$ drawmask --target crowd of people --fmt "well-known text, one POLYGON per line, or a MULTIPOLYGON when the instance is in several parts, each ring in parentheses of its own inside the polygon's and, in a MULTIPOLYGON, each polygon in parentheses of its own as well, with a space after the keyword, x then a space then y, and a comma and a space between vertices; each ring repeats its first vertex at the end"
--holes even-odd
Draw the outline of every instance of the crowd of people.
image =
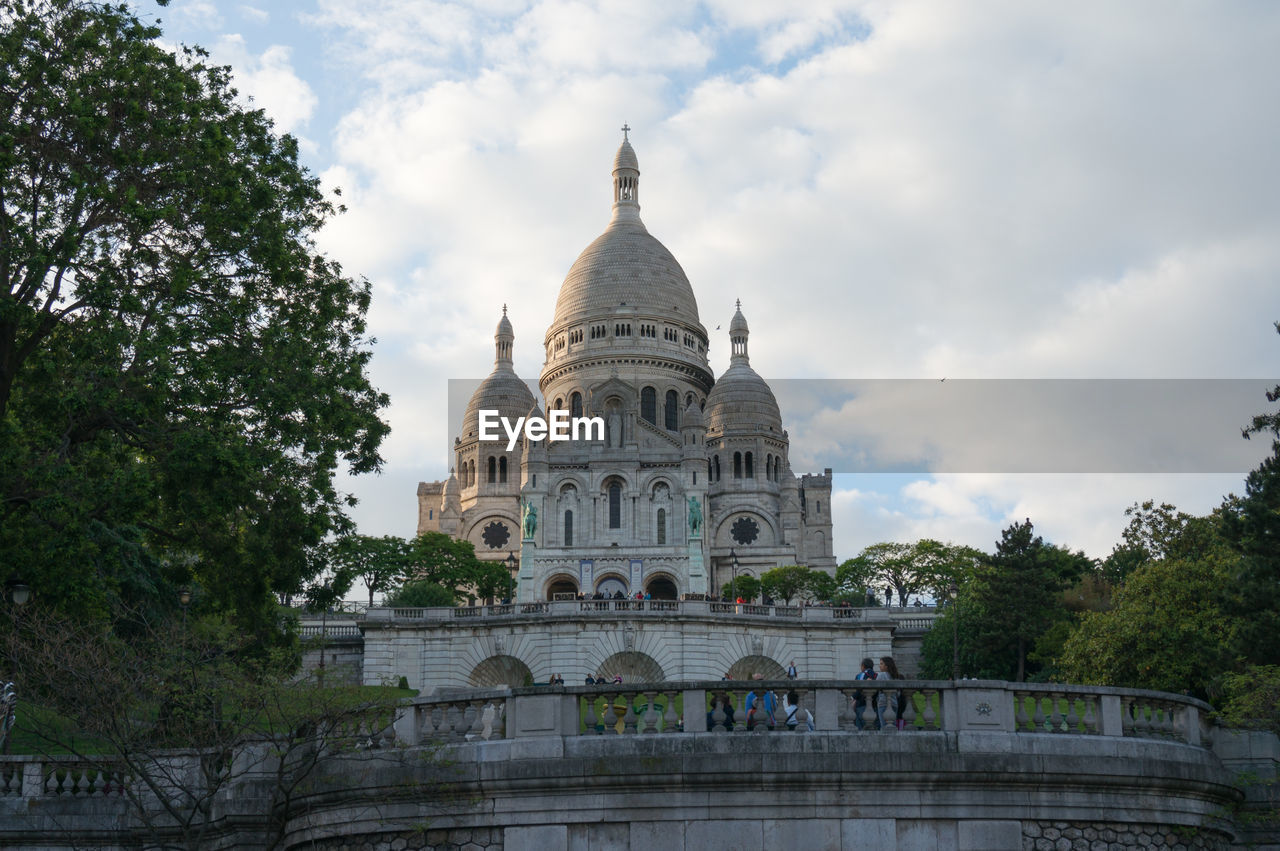
MULTIPOLYGON (((758 686, 748 691, 741 707, 743 724, 748 731, 762 724, 772 731, 780 726, 793 730, 804 724, 807 730, 814 730, 814 719, 811 711, 799 705, 799 697, 796 689, 789 689, 780 700, 774 691, 758 686)), ((887 689, 857 690, 853 696, 852 707, 857 729, 881 729, 885 723, 886 710, 890 710, 898 730, 904 726, 899 714, 900 693, 887 689), (866 716, 867 702, 871 701, 875 720, 870 722, 866 716)), ((713 730, 718 726, 728 730, 736 729, 737 717, 733 698, 727 690, 712 696, 712 705, 706 716, 706 729, 713 730)), ((879 666, 869 657, 863 659, 856 680, 886 681, 902 678, 892 656, 880 657, 879 666)), ((798 671, 794 659, 785 671, 787 679, 798 679, 798 671)), ((763 674, 755 674, 753 681, 764 680, 763 674)), ((727 673, 722 681, 733 681, 727 673)))

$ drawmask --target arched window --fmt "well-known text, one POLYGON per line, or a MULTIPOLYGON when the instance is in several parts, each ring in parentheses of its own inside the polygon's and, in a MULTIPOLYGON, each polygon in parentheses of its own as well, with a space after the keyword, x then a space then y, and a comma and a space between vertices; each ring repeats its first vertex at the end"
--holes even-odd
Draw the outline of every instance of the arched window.
POLYGON ((473 458, 470 462, 469 467, 468 479, 471 486, 475 486, 477 483, 477 477, 475 461, 473 458))
POLYGON ((490 456, 488 460, 488 483, 496 483, 496 459, 494 456, 490 456))
POLYGON ((608 485, 609 515, 609 529, 621 529, 621 494, 622 488, 620 483, 615 480, 608 485))
POLYGON ((657 544, 661 545, 665 545, 667 541, 666 520, 666 513, 665 509, 658 509, 657 514, 657 544))
POLYGON ((745 455, 745 478, 754 479, 753 460, 753 453, 748 451, 745 455))
POLYGON ((558 410, 563 410, 563 398, 557 397, 554 402, 553 409, 558 410))
MULTIPOLYGON (((506 456, 499 458, 499 483, 506 483, 508 479, 508 468, 507 459, 506 456)), ((748 470, 749 468, 749 460, 748 462, 748 470)))
POLYGON ((656 392, 654 388, 650 387, 643 387, 641 394, 641 415, 643 419, 656 425, 656 392))
POLYGON ((686 407, 692 404, 694 399, 694 393, 690 392, 686 394, 685 405, 686 407))
POLYGON ((670 431, 674 431, 678 429, 678 395, 673 389, 666 392, 664 412, 665 424, 665 428, 670 431))
POLYGON ((573 546, 573 513, 571 509, 564 512, 564 525, 563 546, 573 546))
POLYGON ((739 451, 734 453, 733 472, 733 478, 738 479, 742 478, 742 455, 739 451))
POLYGON ((715 454, 714 459, 714 481, 721 481, 721 468, 719 456, 715 454))
POLYGON ((821 503, 820 499, 815 501, 816 507, 816 514, 819 515, 821 514, 821 503))
POLYGON ((767 454, 766 459, 766 481, 772 481, 773 465, 773 457, 771 454, 767 454))
POLYGON ((574 392, 571 396, 570 400, 571 412, 571 417, 576 418, 583 416, 583 410, 582 397, 579 392, 574 392))

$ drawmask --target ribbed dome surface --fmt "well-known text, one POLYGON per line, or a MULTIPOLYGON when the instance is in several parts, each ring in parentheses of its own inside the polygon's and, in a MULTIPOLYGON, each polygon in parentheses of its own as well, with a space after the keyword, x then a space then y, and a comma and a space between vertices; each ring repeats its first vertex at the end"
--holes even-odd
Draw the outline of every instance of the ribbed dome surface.
MULTIPOLYGON (((526 384, 509 368, 500 366, 484 380, 473 394, 464 415, 461 437, 464 442, 478 435, 478 410, 497 410, 500 416, 506 416, 514 426, 517 418, 525 417, 536 403, 534 395, 526 384)), ((505 433, 499 425, 498 434, 503 435, 501 445, 505 449, 506 441, 505 433)))
POLYGON ((780 410, 775 397, 768 385, 745 361, 737 361, 717 380, 707 397, 706 422, 709 431, 738 432, 744 431, 781 434, 782 428, 780 410))
POLYGON ((575 322, 613 312, 622 305, 693 324, 698 323, 698 308, 691 285, 676 258, 636 220, 616 220, 582 252, 569 271, 559 293, 552 328, 558 328, 564 323, 575 322))

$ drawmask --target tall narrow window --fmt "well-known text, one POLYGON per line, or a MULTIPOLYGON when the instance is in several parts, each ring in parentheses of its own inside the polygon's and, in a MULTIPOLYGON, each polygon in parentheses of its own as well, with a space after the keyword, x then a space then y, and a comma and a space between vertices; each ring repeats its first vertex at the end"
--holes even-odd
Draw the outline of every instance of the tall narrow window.
POLYGON ((583 416, 583 410, 582 397, 579 392, 574 392, 571 397, 570 406, 571 404, 571 417, 575 418, 583 416))
POLYGON ((571 509, 564 512, 564 546, 573 546, 573 513, 571 509))
POLYGON ((469 484, 473 486, 477 484, 477 478, 475 462, 473 458, 470 462, 468 476, 469 484))
MULTIPOLYGON (((506 483, 508 479, 508 466, 506 457, 501 457, 499 460, 499 483, 506 483)), ((748 460, 748 470, 749 468, 749 462, 748 460)))
POLYGON ((754 479, 753 460, 753 453, 748 451, 745 455, 745 478, 754 479))
POLYGON ((641 415, 644 420, 656 425, 656 391, 651 387, 646 387, 642 389, 641 398, 641 415))
POLYGON ((815 501, 816 510, 815 514, 820 515, 821 513, 821 503, 820 499, 815 501))
POLYGON ((714 459, 714 481, 721 481, 721 468, 719 456, 715 454, 714 459))
POLYGON ((666 526, 666 513, 665 509, 658 509, 657 514, 657 544, 665 546, 667 537, 666 526))
POLYGON ((678 429, 678 395, 674 390, 670 390, 666 393, 664 410, 665 428, 670 431, 674 431, 678 429))
POLYGON ((608 489, 609 507, 609 529, 621 529, 621 485, 616 480, 610 484, 608 489))
POLYGON ((733 470, 733 478, 738 479, 742 478, 742 455, 739 451, 734 453, 733 470))
POLYGON ((488 477, 487 479, 489 483, 496 483, 496 459, 494 456, 490 456, 488 460, 488 477))

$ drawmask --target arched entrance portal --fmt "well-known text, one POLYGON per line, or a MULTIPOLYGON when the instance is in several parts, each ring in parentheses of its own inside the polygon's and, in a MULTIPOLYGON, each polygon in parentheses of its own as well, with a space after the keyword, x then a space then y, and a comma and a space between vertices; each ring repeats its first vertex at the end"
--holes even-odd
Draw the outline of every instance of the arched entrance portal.
POLYGON ((522 687, 533 683, 531 671, 524 662, 515 657, 507 655, 496 655, 483 660, 474 668, 469 677, 468 684, 474 687, 496 687, 501 686, 522 687))
POLYGON ((576 597, 578 590, 578 586, 575 581, 567 577, 556 577, 549 585, 547 591, 547 599, 554 600, 558 598, 557 595, 564 594, 570 594, 576 597))
POLYGON ((612 597, 616 592, 621 591, 625 597, 629 588, 622 578, 615 575, 610 575, 601 579, 597 585, 597 590, 607 597, 612 597))
POLYGON ((646 591, 652 599, 659 600, 678 600, 678 593, 676 585, 670 577, 662 575, 658 575, 651 579, 646 586, 646 591))
POLYGON ((782 665, 770 658, 758 654, 741 658, 729 668, 728 675, 731 680, 751 680, 758 674, 762 675, 764 679, 785 679, 786 672, 782 665))
POLYGON ((662 668, 651 656, 635 651, 617 652, 603 661, 597 670, 611 680, 615 675, 622 675, 624 684, 664 682, 665 676, 662 668))

